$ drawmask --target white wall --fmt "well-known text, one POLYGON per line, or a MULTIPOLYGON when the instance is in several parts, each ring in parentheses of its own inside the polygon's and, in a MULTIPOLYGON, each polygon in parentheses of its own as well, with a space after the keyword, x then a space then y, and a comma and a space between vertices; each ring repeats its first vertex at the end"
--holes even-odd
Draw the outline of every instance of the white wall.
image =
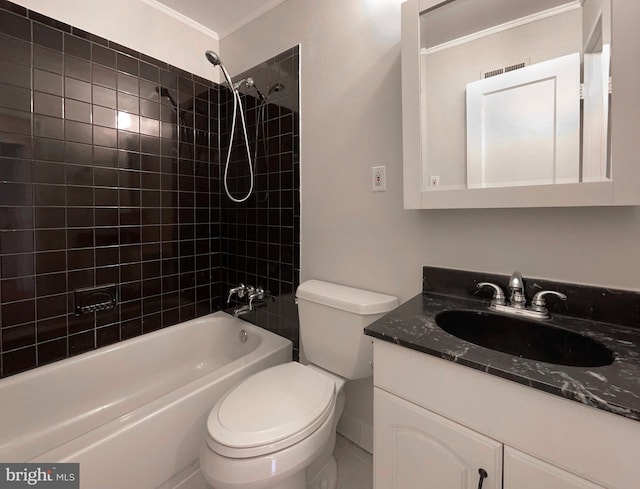
POLYGON ((287 0, 273 10, 220 41, 221 50, 231 73, 239 73, 296 44, 301 43, 301 109, 302 279, 317 278, 394 294, 405 300, 420 291, 424 248, 428 244, 421 240, 424 214, 402 210, 401 161, 400 53, 399 0, 328 0, 321 2, 306 0, 287 0), (387 192, 371 193, 371 166, 387 166, 387 192))
MULTIPOLYGON (((301 280, 316 278, 396 295, 404 302, 421 291, 421 266, 430 265, 507 274, 518 268, 525 276, 640 290, 640 207, 617 208, 409 211, 402 208, 401 84, 400 75, 400 0, 287 0, 273 10, 220 41, 221 49, 230 73, 238 73, 300 42, 301 46, 301 215, 301 280), (387 165, 387 193, 370 192, 371 166, 387 165)), ((359 384, 349 386, 346 413, 368 425, 371 419, 371 389, 359 384)), ((358 442, 367 446, 366 435, 361 434, 358 442)))
POLYGON ((218 37, 216 33, 186 19, 182 21, 163 12, 140 0, 12 0, 16 3, 34 11, 115 42, 215 82, 219 81, 219 70, 213 67, 203 55, 207 49, 217 51, 219 47, 218 37))

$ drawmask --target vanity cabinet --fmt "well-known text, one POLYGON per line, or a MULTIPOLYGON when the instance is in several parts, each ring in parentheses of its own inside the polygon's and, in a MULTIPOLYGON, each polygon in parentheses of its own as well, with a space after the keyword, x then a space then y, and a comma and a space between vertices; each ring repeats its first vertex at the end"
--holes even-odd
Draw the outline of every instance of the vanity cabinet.
POLYGON ((500 489, 502 473, 502 444, 388 393, 376 387, 374 394, 375 418, 375 489, 422 489, 426 488, 469 489, 478 487, 481 468, 489 475, 483 481, 482 489, 500 489))
POLYGON ((376 387, 374 393, 375 419, 375 489, 423 489, 428 488, 475 489, 479 486, 481 469, 485 471, 486 477, 482 476, 482 489, 605 489, 597 485, 482 435, 376 387))
POLYGON ((489 477, 483 480, 482 489, 637 489, 640 478, 640 469, 635 459, 640 438, 640 422, 583 405, 446 360, 376 339, 374 345, 374 489, 453 488, 476 489, 479 483, 478 469, 485 469, 489 477))
POLYGON ((504 450, 504 489, 604 489, 602 486, 594 484, 584 479, 574 475, 505 445, 504 450))

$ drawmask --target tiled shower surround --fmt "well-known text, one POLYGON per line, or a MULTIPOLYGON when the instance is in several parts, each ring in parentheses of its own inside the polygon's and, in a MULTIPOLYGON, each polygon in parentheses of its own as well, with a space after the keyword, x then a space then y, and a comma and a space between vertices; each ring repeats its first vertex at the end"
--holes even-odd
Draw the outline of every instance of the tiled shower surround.
MULTIPOLYGON (((298 203, 266 207, 256 202, 235 209, 221 191, 221 148, 226 149, 227 119, 223 120, 228 89, 117 44, 33 12, 5 0, 0 0, 0 375, 4 377, 209 313, 225 306, 227 286, 238 278, 251 279, 246 268, 231 269, 235 263, 247 264, 247 251, 256 248, 255 263, 266 257, 268 274, 256 274, 278 299, 263 309, 249 319, 297 341, 297 313, 291 294, 296 282, 298 263, 286 253, 299 257, 298 203), (116 309, 75 316, 73 290, 112 283, 118 285, 120 302, 116 309), (239 222, 238 209, 265 220, 266 229, 251 235, 251 217, 239 222), (272 250, 276 244, 286 250, 262 256, 262 248, 272 250), (278 209, 280 220, 271 217, 278 209)), ((276 129, 282 117, 277 103, 297 109, 297 105, 273 98, 268 119, 270 137, 278 139, 280 146, 269 155, 289 153, 297 166, 297 129, 280 136, 276 129)), ((297 202, 298 192, 290 187, 287 163, 269 171, 269 193, 285 194, 275 187, 283 181, 297 202)), ((264 64, 272 66, 293 58, 292 50, 264 64)), ((297 97, 297 66, 294 74, 296 90, 288 95, 297 97)))
MULTIPOLYGON (((291 339, 294 344, 294 357, 298 356, 298 320, 294 292, 299 282, 300 269, 299 142, 299 48, 297 46, 233 78, 238 81, 251 78, 255 86, 241 85, 241 101, 247 113, 247 129, 255 175, 254 192, 246 202, 238 204, 225 197, 221 186, 222 229, 221 252, 221 280, 226 290, 241 283, 265 288, 273 298, 266 301, 266 306, 244 317, 264 328, 291 339), (258 138, 257 152, 254 142, 258 138)), ((228 187, 236 200, 245 197, 250 181, 241 123, 238 118, 230 161, 228 187)), ((224 90, 220 91, 221 167, 226 163, 233 105, 230 92, 224 90)), ((241 302, 233 301, 236 307, 241 302)))

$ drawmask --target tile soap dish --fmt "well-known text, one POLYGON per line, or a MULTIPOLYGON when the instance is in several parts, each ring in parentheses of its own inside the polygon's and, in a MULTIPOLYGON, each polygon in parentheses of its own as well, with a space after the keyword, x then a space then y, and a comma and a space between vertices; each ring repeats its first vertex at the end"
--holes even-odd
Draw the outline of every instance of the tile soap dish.
POLYGON ((74 290, 74 310, 76 315, 79 315, 114 309, 118 302, 118 290, 116 284, 101 285, 101 286, 78 289, 74 290))

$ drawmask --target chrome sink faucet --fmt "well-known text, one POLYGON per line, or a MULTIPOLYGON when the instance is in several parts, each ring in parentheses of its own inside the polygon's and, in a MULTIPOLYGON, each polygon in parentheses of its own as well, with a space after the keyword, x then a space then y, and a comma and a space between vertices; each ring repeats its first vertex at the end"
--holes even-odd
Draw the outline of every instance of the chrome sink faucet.
POLYGON ((510 303, 512 307, 517 308, 526 308, 526 298, 524 292, 524 285, 521 273, 518 271, 514 271, 512 274, 508 285, 510 293, 510 303))
POLYGON ((565 294, 555 291, 547 290, 538 292, 533 296, 530 309, 526 307, 526 297, 524 291, 524 283, 520 271, 515 271, 511 276, 508 284, 510 296, 507 304, 505 295, 501 287, 493 283, 487 282, 481 282, 477 284, 477 288, 490 287, 494 288, 494 294, 490 305, 490 309, 501 312, 509 313, 537 319, 549 319, 550 315, 545 302, 544 295, 554 295, 563 300, 568 299, 565 294))

